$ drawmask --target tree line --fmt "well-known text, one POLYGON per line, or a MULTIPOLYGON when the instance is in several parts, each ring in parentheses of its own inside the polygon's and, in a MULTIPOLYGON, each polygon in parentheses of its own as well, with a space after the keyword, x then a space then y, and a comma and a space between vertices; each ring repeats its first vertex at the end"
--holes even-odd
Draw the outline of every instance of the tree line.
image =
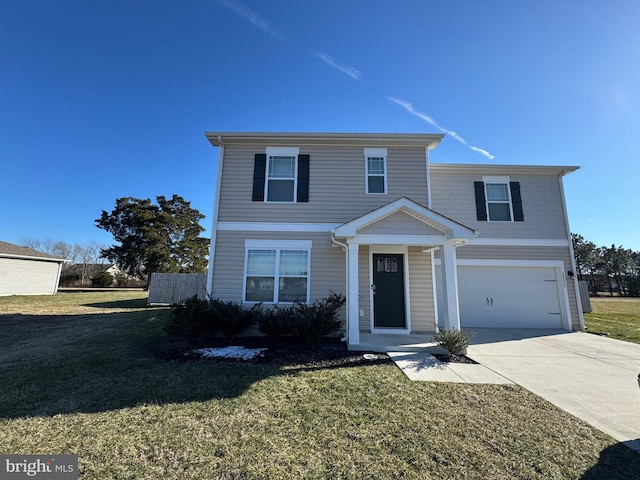
POLYGON ((590 295, 596 295, 600 292, 607 292, 612 296, 616 293, 621 296, 629 296, 636 297, 640 296, 640 251, 635 251, 613 244, 609 247, 598 247, 595 243, 588 241, 581 235, 572 233, 572 239, 577 272, 578 280, 588 281, 590 295))
POLYGON ((43 240, 23 238, 20 243, 26 247, 69 260, 62 267, 60 286, 75 286, 63 284, 76 282, 83 286, 97 279, 102 286, 109 286, 114 279, 95 267, 110 262, 117 265, 119 271, 114 278, 120 286, 134 279, 148 285, 152 273, 205 273, 207 268, 209 239, 200 236, 205 229, 198 223, 205 217, 181 197, 175 194, 170 198, 157 195, 155 205, 152 200, 124 197, 116 199, 115 208, 110 212, 103 210, 101 215, 95 222, 97 227, 110 233, 116 242, 109 247, 93 242, 86 245, 70 244, 63 241, 43 240))

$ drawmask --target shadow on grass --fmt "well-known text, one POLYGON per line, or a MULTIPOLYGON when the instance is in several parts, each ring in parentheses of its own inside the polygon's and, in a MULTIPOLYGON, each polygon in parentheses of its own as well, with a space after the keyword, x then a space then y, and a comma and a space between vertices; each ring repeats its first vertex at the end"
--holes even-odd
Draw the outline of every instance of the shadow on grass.
POLYGON ((635 452, 623 443, 617 443, 601 451, 599 458, 598 463, 585 472, 580 478, 580 480, 640 479, 640 452, 635 452))
POLYGON ((166 321, 166 311, 142 311, 84 315, 75 317, 63 316, 0 316, 0 325, 5 335, 0 336, 0 418, 12 418, 77 413, 97 413, 148 404, 166 404, 237 398, 254 384, 270 377, 295 374, 302 371, 343 367, 335 365, 300 365, 294 358, 287 364, 268 364, 237 362, 216 362, 196 360, 178 361, 159 358, 152 353, 159 345, 168 344, 164 328, 166 321))
POLYGON ((83 306, 96 308, 113 309, 138 309, 147 307, 147 298, 140 298, 138 299, 122 300, 112 301, 93 303, 84 304, 83 306))

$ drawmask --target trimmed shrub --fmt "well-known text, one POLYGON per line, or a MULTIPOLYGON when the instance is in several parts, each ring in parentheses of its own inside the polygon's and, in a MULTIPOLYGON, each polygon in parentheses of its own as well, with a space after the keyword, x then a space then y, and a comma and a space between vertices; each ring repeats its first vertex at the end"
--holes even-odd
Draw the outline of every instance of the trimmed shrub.
POLYGON ((203 300, 195 296, 178 305, 172 305, 168 323, 165 329, 171 336, 181 336, 191 338, 214 336, 221 333, 226 336, 231 337, 238 335, 246 328, 256 322, 262 311, 262 306, 258 304, 247 310, 235 302, 225 302, 219 299, 211 299, 203 300))
POLYGON ((450 330, 442 329, 439 333, 435 334, 432 338, 440 347, 444 349, 452 355, 458 355, 456 354, 466 353, 467 348, 469 343, 469 339, 473 336, 473 332, 463 332, 459 330, 450 330))
POLYGON ((208 300, 202 300, 195 295, 183 303, 172 305, 169 317, 169 321, 165 329, 170 336, 182 336, 190 338, 194 338, 213 335, 216 333, 212 319, 212 314, 210 309, 208 300))
POLYGON ((289 307, 274 306, 274 309, 262 315, 259 322, 260 331, 268 335, 277 336, 290 335, 307 344, 318 344, 323 337, 336 332, 342 326, 342 321, 337 319, 339 310, 344 306, 346 300, 344 295, 331 292, 328 297, 315 301, 311 304, 297 303, 289 307))

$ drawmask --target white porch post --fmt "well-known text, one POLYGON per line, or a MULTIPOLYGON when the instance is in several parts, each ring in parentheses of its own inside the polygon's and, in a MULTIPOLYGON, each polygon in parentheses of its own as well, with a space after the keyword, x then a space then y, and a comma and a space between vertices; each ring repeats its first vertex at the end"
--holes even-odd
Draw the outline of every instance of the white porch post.
POLYGON ((457 268, 456 267, 456 248, 450 243, 446 243, 440 247, 442 267, 442 278, 444 305, 444 325, 446 330, 460 330, 460 321, 458 295, 457 268))
POLYGON ((348 336, 348 344, 359 345, 359 326, 358 277, 358 257, 359 245, 351 243, 348 246, 348 267, 347 312, 348 336))

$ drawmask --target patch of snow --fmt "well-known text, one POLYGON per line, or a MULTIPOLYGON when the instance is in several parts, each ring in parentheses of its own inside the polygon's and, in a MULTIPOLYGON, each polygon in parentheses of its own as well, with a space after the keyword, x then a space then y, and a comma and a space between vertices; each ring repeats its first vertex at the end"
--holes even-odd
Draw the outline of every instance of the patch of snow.
POLYGON ((246 360, 250 360, 263 355, 267 348, 261 348, 247 349, 241 346, 226 346, 228 347, 214 348, 202 348, 193 351, 204 357, 209 358, 226 358, 246 360))

